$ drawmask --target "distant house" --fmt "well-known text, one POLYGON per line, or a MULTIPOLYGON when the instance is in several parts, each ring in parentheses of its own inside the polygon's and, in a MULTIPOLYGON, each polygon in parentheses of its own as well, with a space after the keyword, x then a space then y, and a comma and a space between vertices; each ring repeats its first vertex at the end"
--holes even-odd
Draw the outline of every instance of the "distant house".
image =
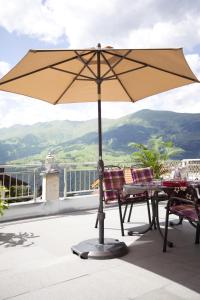
POLYGON ((8 191, 6 192, 5 192, 3 197, 6 197, 6 199, 8 194, 9 194, 9 198, 15 197, 19 197, 23 195, 23 196, 27 195, 27 190, 28 184, 27 182, 17 178, 17 177, 6 174, 4 168, 0 168, 0 186, 2 186, 8 191))
POLYGON ((19 179, 15 177, 13 177, 4 173, 5 169, 4 168, 0 168, 0 180, 1 186, 3 183, 4 187, 9 188, 11 186, 17 186, 15 185, 20 186, 22 185, 27 186, 28 184, 28 183, 19 179))

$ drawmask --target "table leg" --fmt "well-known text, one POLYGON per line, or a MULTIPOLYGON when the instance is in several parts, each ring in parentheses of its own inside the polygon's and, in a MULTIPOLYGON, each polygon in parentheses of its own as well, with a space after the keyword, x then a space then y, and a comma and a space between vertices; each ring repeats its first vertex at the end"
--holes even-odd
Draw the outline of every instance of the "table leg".
POLYGON ((152 219, 148 227, 146 227, 148 228, 140 232, 137 232, 133 230, 129 230, 128 233, 129 237, 130 236, 141 234, 144 234, 150 230, 152 230, 153 227, 156 228, 156 224, 155 211, 155 204, 153 200, 152 203, 152 219))
MULTIPOLYGON (((156 198, 154 198, 155 206, 156 213, 155 214, 155 219, 157 228, 162 238, 163 239, 164 239, 164 235, 160 227, 159 216, 159 201, 158 194, 156 198)), ((168 247, 173 247, 173 242, 169 241, 167 241, 168 247)))
MULTIPOLYGON (((151 222, 146 230, 140 232, 136 232, 132 230, 128 231, 128 235, 130 236, 138 234, 144 234, 150 230, 154 227, 154 229, 158 229, 159 233, 163 240, 164 238, 164 236, 162 231, 160 227, 159 216, 159 201, 158 194, 159 193, 155 192, 151 199, 152 205, 152 218, 151 222)), ((169 247, 173 247, 173 243, 171 241, 167 241, 167 243, 169 247)))

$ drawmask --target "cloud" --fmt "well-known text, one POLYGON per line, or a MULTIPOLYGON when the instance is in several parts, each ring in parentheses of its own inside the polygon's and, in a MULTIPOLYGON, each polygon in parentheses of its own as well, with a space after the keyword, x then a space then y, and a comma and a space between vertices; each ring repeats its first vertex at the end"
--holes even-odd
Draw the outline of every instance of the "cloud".
POLYGON ((27 124, 31 125, 38 122, 44 122, 56 120, 85 120, 97 117, 97 107, 96 103, 90 104, 86 103, 82 105, 76 104, 72 104, 60 105, 54 106, 45 102, 35 99, 37 100, 23 96, 10 93, 0 92, 0 127, 9 127, 15 124, 27 124))
POLYGON ((1 8, 0 13, 0 26, 4 27, 8 32, 15 32, 20 35, 23 34, 56 44, 62 36, 64 32, 64 28, 60 25, 54 17, 54 15, 45 3, 45 1, 43 5, 41 0, 36 0, 33 1, 29 0, 13 0, 9 1, 5 3, 3 0, 0 0, 0 4, 1 8))
POLYGON ((0 62, 0 78, 4 75, 9 71, 11 67, 10 67, 9 63, 1 61, 0 62))
POLYGON ((133 47, 135 43, 139 47, 170 47, 170 48, 174 47, 178 47, 180 48, 184 47, 188 51, 190 51, 198 44, 200 36, 200 31, 194 31, 194 26, 200 27, 200 19, 194 20, 189 17, 183 21, 177 22, 162 22, 156 23, 151 27, 146 28, 134 29, 130 32, 129 39, 129 44, 133 47))
POLYGON ((197 77, 200 78, 200 58, 199 54, 188 54, 187 56, 186 54, 186 59, 189 65, 197 77))
POLYGON ((110 44, 116 47, 154 47, 161 46, 168 47, 183 46, 190 50, 194 48, 199 43, 200 33, 200 2, 186 0, 178 1, 173 1, 170 5, 164 0, 134 0, 136 1, 128 0, 124 1, 120 0, 89 0, 85 1, 79 0, 48 0, 44 1, 40 0, 8 0, 5 5, 5 0, 0 0, 0 25, 10 32, 16 31, 19 34, 24 34, 56 44, 58 44, 60 39, 65 37, 71 47, 89 47, 94 46, 99 42, 105 45, 110 44))
MULTIPOLYGON (((12 0, 6 1, 0 0, 0 26, 4 28, 9 32, 34 38, 41 41, 46 41, 53 44, 57 47, 61 41, 66 41, 66 47, 78 47, 82 48, 94 46, 100 41, 103 45, 110 45, 116 47, 138 48, 148 47, 184 47, 187 61, 198 78, 200 78, 200 57, 198 51, 200 44, 200 2, 191 0, 173 1, 169 3, 165 0, 125 0, 88 0, 84 1, 80 0, 33 0, 12 0)), ((9 126, 17 123, 30 124, 58 119, 85 120, 97 117, 97 103, 60 105, 54 106, 22 96, 0 92, 0 127, 9 126)), ((129 103, 103 103, 102 108, 103 117, 114 118, 146 108, 151 109, 196 113, 200 111, 199 90, 199 84, 193 84, 145 99, 133 104, 129 103)), ((10 69, 10 61, 0 63, 0 77, 10 69)))

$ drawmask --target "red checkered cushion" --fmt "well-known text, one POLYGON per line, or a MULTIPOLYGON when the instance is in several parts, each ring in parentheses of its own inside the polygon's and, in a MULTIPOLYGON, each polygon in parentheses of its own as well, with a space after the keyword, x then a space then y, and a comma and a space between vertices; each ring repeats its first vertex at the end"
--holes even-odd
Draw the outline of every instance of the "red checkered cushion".
POLYGON ((123 188, 124 183, 125 185, 125 180, 123 170, 105 170, 104 173, 103 186, 104 184, 104 194, 105 202, 113 201, 118 199, 118 195, 117 191, 119 191, 121 197, 123 198, 122 192, 123 188))
MULTIPOLYGON (((194 205, 188 204, 181 204, 177 205, 174 205, 170 207, 170 212, 184 218, 186 218, 192 221, 198 221, 198 216, 196 211, 194 205)), ((198 206, 199 211, 200 210, 200 206, 198 206)))
POLYGON ((174 180, 170 180, 166 181, 163 181, 162 184, 163 186, 170 187, 186 187, 188 186, 188 182, 184 180, 176 180, 178 181, 174 180))
POLYGON ((131 169, 132 173, 133 182, 135 183, 150 182, 153 180, 153 169, 150 167, 146 167, 148 168, 131 169))

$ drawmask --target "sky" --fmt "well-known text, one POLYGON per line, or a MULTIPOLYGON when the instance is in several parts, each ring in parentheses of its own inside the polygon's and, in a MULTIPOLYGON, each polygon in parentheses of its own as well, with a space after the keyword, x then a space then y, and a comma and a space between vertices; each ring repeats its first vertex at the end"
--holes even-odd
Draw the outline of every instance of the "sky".
MULTIPOLYGON (((194 74, 200 79, 200 1, 196 0, 133 0, 15 0, 0 0, 0 78, 10 70, 26 53, 30 49, 88 48, 96 46, 99 42, 104 46, 112 46, 116 48, 174 48, 179 47, 183 48, 186 59, 194 74)), ((0 91, 0 127, 9 127, 16 124, 30 124, 55 120, 84 120, 97 118, 97 103, 69 104, 54 106, 39 100, 0 91)), ((167 110, 183 113, 200 113, 200 84, 196 83, 157 95, 149 97, 135 103, 115 103, 114 108, 110 102, 102 104, 102 114, 104 118, 118 118, 142 109, 167 110)))

